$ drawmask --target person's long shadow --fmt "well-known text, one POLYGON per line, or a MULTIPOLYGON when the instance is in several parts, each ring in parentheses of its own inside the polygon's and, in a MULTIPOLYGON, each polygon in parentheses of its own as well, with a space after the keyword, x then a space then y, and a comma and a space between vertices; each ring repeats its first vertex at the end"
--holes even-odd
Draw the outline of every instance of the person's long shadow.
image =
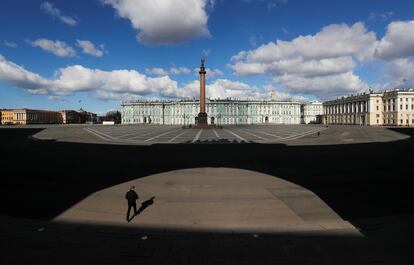
POLYGON ((150 199, 143 202, 142 201, 141 207, 131 216, 133 217, 127 217, 127 221, 129 222, 133 220, 135 217, 136 216, 143 212, 146 208, 153 204, 154 202, 155 197, 154 197, 150 198, 150 199))
POLYGON ((154 202, 155 197, 154 197, 150 198, 150 199, 143 202, 142 202, 141 206, 138 210, 135 215, 138 215, 144 211, 147 207, 151 206, 154 202))

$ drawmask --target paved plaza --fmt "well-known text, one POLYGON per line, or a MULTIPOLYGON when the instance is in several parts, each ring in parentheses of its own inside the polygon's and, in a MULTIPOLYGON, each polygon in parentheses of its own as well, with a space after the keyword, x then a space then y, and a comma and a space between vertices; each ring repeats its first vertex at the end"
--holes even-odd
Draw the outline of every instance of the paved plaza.
POLYGON ((317 196, 309 190, 279 178, 253 171, 228 168, 192 168, 194 169, 177 170, 149 176, 144 178, 132 180, 106 189, 95 192, 54 219, 56 221, 104 224, 112 224, 163 229, 179 229, 185 231, 214 231, 232 233, 236 232, 247 233, 294 233, 298 232, 309 233, 314 232, 327 234, 332 233, 362 236, 356 228, 339 216, 317 196), (131 187, 135 186, 140 197, 138 205, 144 205, 141 212, 128 225, 125 221, 126 206, 123 194, 131 187))
POLYGON ((184 129, 180 127, 150 125, 128 126, 77 125, 76 126, 8 126, 0 128, 1 159, 0 196, 0 264, 7 264, 307 264, 329 265, 334 264, 411 264, 414 229, 412 178, 413 129, 353 126, 277 125, 226 126, 221 129, 184 129), (140 197, 137 204, 141 211, 128 224, 126 220, 127 202, 124 195, 133 184, 140 197))
POLYGON ((405 139, 409 136, 384 127, 346 126, 296 125, 245 125, 223 126, 223 128, 207 128, 203 129, 193 128, 184 128, 180 126, 154 125, 73 125, 62 125, 44 126, 39 125, 23 127, 13 126, 4 127, 9 129, 18 128, 27 128, 40 129, 33 135, 33 139, 46 140, 52 140, 66 142, 93 143, 109 144, 132 145, 173 144, 271 144, 298 145, 316 145, 345 144, 395 141, 405 139))
POLYGON ((140 125, 130 125, 128 126, 109 126, 89 127, 85 129, 95 135, 108 141, 130 143, 216 143, 254 143, 277 142, 293 140, 308 135, 327 129, 323 126, 289 125, 249 125, 227 126, 220 128, 192 129, 186 128, 184 129, 180 126, 173 126, 151 125, 146 126, 140 125))

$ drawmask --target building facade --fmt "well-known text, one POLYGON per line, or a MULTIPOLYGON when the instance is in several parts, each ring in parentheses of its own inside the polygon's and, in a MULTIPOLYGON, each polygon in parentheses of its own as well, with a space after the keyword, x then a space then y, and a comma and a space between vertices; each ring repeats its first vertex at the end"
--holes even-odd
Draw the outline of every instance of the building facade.
POLYGON ((83 123, 96 123, 97 119, 97 115, 94 113, 84 111, 82 108, 78 111, 72 110, 55 111, 41 110, 37 110, 22 108, 24 109, 4 109, 0 111, 1 120, 1 124, 52 124, 56 124, 83 123))
POLYGON ((301 105, 302 123, 307 124, 317 124, 322 123, 323 108, 323 104, 320 102, 308 102, 301 105))
POLYGON ((97 121, 97 115, 96 113, 88 112, 81 108, 77 111, 73 110, 62 110, 61 112, 62 118, 62 122, 65 124, 75 124, 92 123, 96 123, 97 121))
POLYGON ((62 118, 60 112, 40 110, 24 109, 9 109, 7 110, 2 110, 1 115, 1 124, 7 125, 8 124, 23 124, 21 125, 30 124, 41 124, 58 123, 62 123, 62 118))
POLYGON ((7 125, 8 124, 13 124, 13 110, 9 110, 5 109, 1 111, 1 124, 7 125))
POLYGON ((387 91, 383 93, 382 103, 382 107, 383 111, 382 120, 384 125, 410 126, 414 126, 414 91, 411 89, 407 90, 401 90, 387 91))
POLYGON ((414 92, 412 89, 402 90, 397 89, 392 91, 376 92, 370 91, 369 93, 365 93, 339 98, 335 100, 329 101, 323 103, 323 124, 343 124, 366 125, 406 126, 414 126, 414 92))
POLYGON ((21 125, 29 124, 51 124, 74 123, 84 123, 87 121, 96 121, 96 114, 87 112, 80 112, 71 110, 59 111, 38 110, 28 109, 10 109, 6 110, 1 110, 1 124, 23 124, 21 125))
POLYGON ((62 118, 62 122, 63 124, 67 124, 80 123, 80 119, 79 114, 77 111, 73 110, 62 110, 61 112, 62 118))
MULTIPOLYGON (((212 125, 247 124, 260 124, 264 123, 281 124, 300 124, 301 113, 300 112, 300 104, 297 102, 283 102, 271 100, 261 100, 255 101, 245 100, 212 100, 206 99, 206 110, 208 117, 208 124, 212 125)), ((171 125, 185 125, 196 124, 199 111, 199 100, 178 100, 176 101, 135 101, 122 103, 122 124, 142 124, 147 123, 171 125)))

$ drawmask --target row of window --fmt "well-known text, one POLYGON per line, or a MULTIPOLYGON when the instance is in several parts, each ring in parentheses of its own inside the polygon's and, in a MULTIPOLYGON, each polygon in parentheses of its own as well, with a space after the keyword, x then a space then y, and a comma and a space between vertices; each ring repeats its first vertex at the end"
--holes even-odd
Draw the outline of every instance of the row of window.
MULTIPOLYGON (((298 110, 280 110, 254 111, 253 110, 249 112, 224 111, 222 112, 223 114, 222 115, 228 114, 232 115, 247 114, 272 114, 277 115, 281 114, 286 115, 298 114, 298 110)), ((123 114, 127 116, 138 115, 153 115, 157 116, 162 114, 162 112, 158 111, 141 110, 137 110, 135 111, 124 111, 123 114)), ((165 116, 170 115, 174 115, 191 114, 189 113, 197 114, 197 112, 196 111, 190 112, 182 111, 184 110, 178 111, 179 110, 171 112, 165 111, 164 114, 165 116)), ((215 111, 213 111, 207 110, 208 113, 211 113, 220 114, 215 111)), ((315 113, 318 114, 322 114, 320 113, 315 113)))
MULTIPOLYGON (((383 109, 385 110, 383 111, 395 111, 395 106, 394 104, 390 105, 386 104, 388 105, 384 105, 383 109)), ((410 104, 406 104, 405 106, 405 110, 414 110, 414 104, 408 105, 410 104)), ((400 104, 400 108, 398 109, 402 110, 404 109, 404 105, 402 104, 400 104)), ((379 111, 379 106, 376 106, 376 110, 379 111)))
MULTIPOLYGON (((395 120, 393 119, 384 119, 383 122, 385 124, 395 124, 395 120)), ((409 121, 409 119, 400 119, 400 124, 410 124, 409 121)), ((411 124, 414 124, 414 119, 412 119, 411 122, 411 124)), ((377 124, 379 124, 379 120, 377 118, 377 124)))

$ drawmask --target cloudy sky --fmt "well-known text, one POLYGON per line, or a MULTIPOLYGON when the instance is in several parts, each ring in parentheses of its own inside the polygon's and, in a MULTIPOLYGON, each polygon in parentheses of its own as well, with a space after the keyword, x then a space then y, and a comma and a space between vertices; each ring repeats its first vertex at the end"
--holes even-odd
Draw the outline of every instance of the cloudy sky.
POLYGON ((198 82, 197 69, 201 55, 205 57, 208 74, 207 83, 207 96, 214 98, 266 98, 273 89, 280 99, 311 100, 324 100, 351 93, 400 87, 414 87, 414 1, 364 0, 353 1, 311 0, 76 0, 70 1, 2 0, 0 4, 0 108, 24 107, 59 110, 83 107, 94 112, 104 112, 110 109, 120 109, 120 100, 192 98, 198 96, 198 82))

